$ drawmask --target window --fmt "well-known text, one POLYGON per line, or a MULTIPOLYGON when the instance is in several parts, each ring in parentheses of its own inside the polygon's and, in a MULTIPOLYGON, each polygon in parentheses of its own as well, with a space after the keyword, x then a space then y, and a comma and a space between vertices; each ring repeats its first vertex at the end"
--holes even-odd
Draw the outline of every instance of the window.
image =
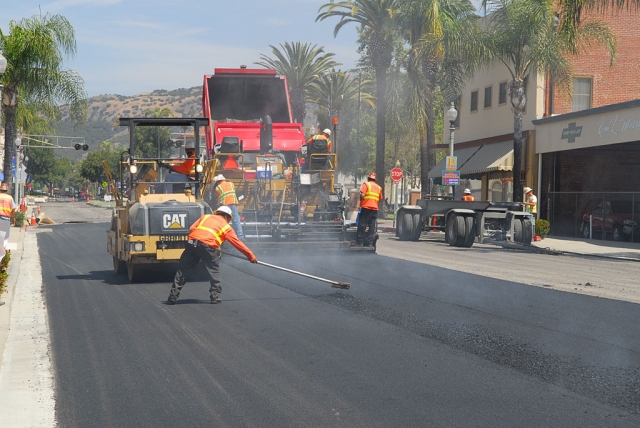
POLYGON ((574 78, 573 83, 572 112, 584 110, 591 108, 591 96, 592 78, 574 78))
POLYGON ((501 82, 499 86, 499 105, 501 105, 506 104, 507 100, 507 82, 501 82))
POLYGON ((473 112, 477 112, 478 110, 478 90, 471 92, 471 96, 470 111, 473 112))
POLYGON ((492 103, 492 86, 491 86, 484 88, 484 108, 490 108, 492 103))

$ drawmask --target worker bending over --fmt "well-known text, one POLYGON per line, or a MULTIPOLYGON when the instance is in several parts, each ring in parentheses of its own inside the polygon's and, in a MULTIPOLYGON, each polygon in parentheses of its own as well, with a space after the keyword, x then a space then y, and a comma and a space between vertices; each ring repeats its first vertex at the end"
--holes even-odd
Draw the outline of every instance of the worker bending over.
POLYGON ((257 259, 251 250, 239 239, 229 223, 232 217, 231 209, 226 206, 221 206, 212 214, 203 215, 191 226, 185 249, 179 261, 179 267, 175 275, 173 284, 168 299, 168 304, 175 304, 185 283, 199 262, 202 261, 210 278, 210 303, 214 304, 221 303, 220 295, 222 290, 219 265, 220 257, 220 247, 227 240, 248 258, 251 263, 257 263, 257 259))

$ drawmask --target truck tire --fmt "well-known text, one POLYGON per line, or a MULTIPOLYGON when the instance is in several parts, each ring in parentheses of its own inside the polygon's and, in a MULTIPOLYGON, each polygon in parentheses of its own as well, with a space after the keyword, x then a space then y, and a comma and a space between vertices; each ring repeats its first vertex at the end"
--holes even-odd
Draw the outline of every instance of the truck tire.
POLYGON ((522 220, 519 218, 514 217, 513 222, 513 236, 512 238, 514 242, 523 242, 523 231, 522 220))
POLYGON ((465 222, 464 217, 460 216, 456 214, 451 214, 447 220, 446 227, 446 235, 448 243, 453 246, 459 247, 463 246, 465 238, 465 222))
POLYGON ((423 226, 423 224, 421 220, 421 214, 419 213, 414 213, 413 216, 413 232, 411 238, 412 241, 419 241, 422 232, 423 226))
POLYGON ((475 241, 476 233, 476 227, 475 216, 471 215, 464 217, 465 223, 465 236, 463 246, 467 248, 471 247, 475 241))
POLYGON ((118 259, 117 257, 113 256, 113 262, 114 272, 117 274, 121 274, 125 273, 126 269, 126 264, 125 262, 118 259))
POLYGON ((399 238, 402 241, 406 241, 411 240, 414 230, 413 215, 409 212, 403 212, 399 217, 403 225, 402 231, 400 231, 399 238))
POLYGON ((139 272, 140 266, 136 265, 131 262, 126 263, 128 278, 131 284, 132 283, 136 283, 139 276, 139 272))
POLYGON ((402 240, 401 237, 404 232, 405 226, 403 222, 403 212, 399 211, 398 210, 396 221, 396 229, 395 233, 396 237, 402 240))
POLYGON ((521 242, 526 245, 530 245, 533 239, 533 225, 532 221, 528 218, 524 218, 523 220, 522 218, 522 240, 521 242))

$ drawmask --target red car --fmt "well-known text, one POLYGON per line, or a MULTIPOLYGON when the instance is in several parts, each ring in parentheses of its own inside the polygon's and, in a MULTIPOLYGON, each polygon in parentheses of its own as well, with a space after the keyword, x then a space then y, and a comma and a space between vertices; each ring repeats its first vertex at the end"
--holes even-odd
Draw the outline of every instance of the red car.
POLYGON ((633 206, 631 201, 597 200, 592 200, 587 205, 582 215, 581 230, 583 238, 590 238, 590 217, 592 224, 592 230, 594 234, 604 233, 605 237, 611 237, 614 241, 630 240, 633 234, 634 239, 640 239, 640 229, 638 226, 638 220, 640 220, 640 202, 636 202, 635 207, 633 206))

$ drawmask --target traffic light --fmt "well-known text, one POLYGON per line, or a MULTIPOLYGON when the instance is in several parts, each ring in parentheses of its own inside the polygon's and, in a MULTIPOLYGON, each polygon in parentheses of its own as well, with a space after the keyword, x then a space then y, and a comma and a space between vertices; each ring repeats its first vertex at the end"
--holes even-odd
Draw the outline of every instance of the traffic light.
POLYGON ((75 150, 80 150, 87 151, 89 148, 88 144, 82 144, 76 143, 74 146, 75 150))

